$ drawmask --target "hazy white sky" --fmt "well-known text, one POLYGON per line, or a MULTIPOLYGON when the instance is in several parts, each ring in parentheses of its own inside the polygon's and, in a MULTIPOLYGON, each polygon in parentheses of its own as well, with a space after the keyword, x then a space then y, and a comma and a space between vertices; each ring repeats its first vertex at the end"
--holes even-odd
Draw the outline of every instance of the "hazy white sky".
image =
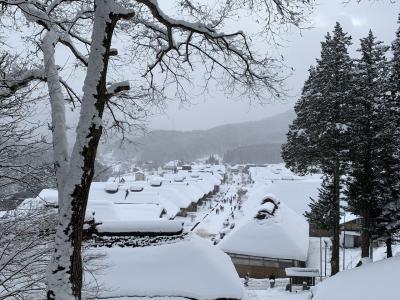
POLYGON ((292 108, 307 76, 307 71, 310 65, 314 64, 315 60, 319 55, 321 42, 327 32, 332 30, 336 21, 340 22, 344 28, 353 38, 352 54, 356 55, 359 39, 367 35, 370 27, 378 38, 388 44, 393 40, 397 26, 397 17, 400 12, 400 4, 391 4, 389 0, 375 1, 364 0, 358 5, 355 0, 345 5, 342 0, 317 0, 318 4, 312 16, 312 24, 313 28, 305 31, 300 35, 298 31, 287 34, 287 42, 285 47, 280 50, 284 56, 287 64, 295 69, 293 74, 287 81, 287 86, 294 97, 278 102, 277 101, 262 105, 256 104, 249 105, 248 99, 228 99, 223 92, 217 92, 201 95, 192 95, 191 104, 169 103, 165 113, 155 115, 151 118, 150 127, 156 129, 170 129, 181 130, 204 129, 228 123, 233 123, 261 119, 292 108))

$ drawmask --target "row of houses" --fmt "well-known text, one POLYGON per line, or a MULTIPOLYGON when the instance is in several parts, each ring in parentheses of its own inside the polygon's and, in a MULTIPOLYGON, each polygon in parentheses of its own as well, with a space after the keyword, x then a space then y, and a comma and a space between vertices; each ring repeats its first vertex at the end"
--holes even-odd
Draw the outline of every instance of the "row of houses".
MULTIPOLYGON (((205 171, 201 172, 183 171, 175 174, 149 175, 138 181, 136 174, 128 174, 111 178, 106 182, 93 182, 89 192, 86 214, 86 221, 90 224, 89 228, 97 234, 104 235, 140 235, 147 234, 151 235, 164 234, 178 234, 182 232, 182 222, 175 218, 185 216, 190 212, 196 211, 197 207, 218 191, 223 178, 221 174, 205 171)), ((34 208, 41 207, 58 207, 58 195, 57 190, 45 189, 35 198, 25 200, 20 206, 26 209, 30 207, 34 208)))

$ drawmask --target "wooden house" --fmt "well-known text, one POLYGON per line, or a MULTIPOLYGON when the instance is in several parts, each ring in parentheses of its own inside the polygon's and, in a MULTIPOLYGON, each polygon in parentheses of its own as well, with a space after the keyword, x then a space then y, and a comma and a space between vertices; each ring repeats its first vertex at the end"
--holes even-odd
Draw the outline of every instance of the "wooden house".
POLYGON ((277 277, 285 277, 285 268, 292 267, 304 267, 307 259, 309 242, 308 225, 304 217, 296 213, 284 204, 276 202, 272 199, 266 198, 262 205, 258 207, 253 216, 237 226, 220 241, 219 247, 227 253, 231 258, 239 275, 243 277, 248 272, 252 278, 267 278, 271 273, 275 273, 277 277))

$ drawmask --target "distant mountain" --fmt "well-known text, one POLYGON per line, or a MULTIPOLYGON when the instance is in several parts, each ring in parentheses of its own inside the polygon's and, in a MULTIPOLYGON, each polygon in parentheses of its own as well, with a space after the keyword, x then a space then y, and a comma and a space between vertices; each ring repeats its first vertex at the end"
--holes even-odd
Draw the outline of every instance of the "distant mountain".
POLYGON ((244 146, 229 150, 225 153, 223 159, 224 163, 235 164, 252 163, 256 164, 269 163, 278 163, 283 162, 280 154, 281 150, 281 144, 264 144, 260 145, 256 145, 244 146))
POLYGON ((156 161, 160 163, 176 159, 187 161, 191 161, 209 154, 218 154, 222 156, 228 151, 241 148, 241 153, 246 150, 246 146, 249 151, 258 151, 258 156, 262 157, 262 149, 266 150, 265 162, 269 162, 270 158, 274 157, 273 161, 279 156, 280 146, 285 140, 289 125, 295 117, 294 111, 288 111, 262 120, 235 124, 222 125, 208 130, 180 131, 162 130, 155 130, 136 140, 134 145, 126 144, 121 147, 113 147, 113 157, 118 160, 129 159, 134 158, 138 160, 149 161, 156 161))

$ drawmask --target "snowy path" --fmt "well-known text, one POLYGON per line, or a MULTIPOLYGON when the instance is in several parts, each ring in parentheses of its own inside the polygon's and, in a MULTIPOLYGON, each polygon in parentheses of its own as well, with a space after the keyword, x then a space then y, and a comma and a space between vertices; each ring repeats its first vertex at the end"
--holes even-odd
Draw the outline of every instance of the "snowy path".
MULTIPOLYGON (((193 231, 198 226, 202 223, 208 218, 209 218, 211 214, 215 213, 218 208, 219 211, 219 207, 220 207, 223 200, 229 192, 232 186, 228 186, 226 190, 227 191, 220 192, 216 197, 212 199, 210 204, 205 204, 208 205, 209 209, 204 212, 200 218, 198 216, 197 219, 198 220, 190 230, 191 231, 193 231)), ((223 213, 220 214, 223 215, 223 213)))
POLYGON ((259 300, 263 299, 263 300, 267 299, 280 300, 310 300, 311 298, 311 293, 309 292, 290 293, 283 290, 277 289, 269 289, 265 290, 246 290, 244 298, 246 300, 259 300))
MULTIPOLYGON (((202 205, 198 207, 196 212, 190 212, 187 217, 176 217, 175 220, 180 220, 184 222, 184 231, 188 232, 192 231, 197 233, 204 238, 214 238, 219 239, 219 233, 223 231, 229 231, 231 226, 243 217, 243 212, 238 209, 238 200, 231 201, 222 201, 231 197, 237 196, 238 189, 243 186, 242 180, 241 176, 237 176, 229 182, 221 185, 220 188, 220 192, 207 201, 202 205), (229 225, 228 226, 223 223, 228 220, 229 225)), ((244 202, 246 197, 242 201, 244 202)))
POLYGON ((288 282, 288 279, 279 278, 276 280, 276 284, 274 288, 269 288, 269 279, 250 279, 248 288, 246 287, 243 300, 263 300, 267 299, 280 300, 311 300, 311 293, 308 291, 302 291, 300 290, 292 292, 292 293, 285 291, 285 287, 288 282))

